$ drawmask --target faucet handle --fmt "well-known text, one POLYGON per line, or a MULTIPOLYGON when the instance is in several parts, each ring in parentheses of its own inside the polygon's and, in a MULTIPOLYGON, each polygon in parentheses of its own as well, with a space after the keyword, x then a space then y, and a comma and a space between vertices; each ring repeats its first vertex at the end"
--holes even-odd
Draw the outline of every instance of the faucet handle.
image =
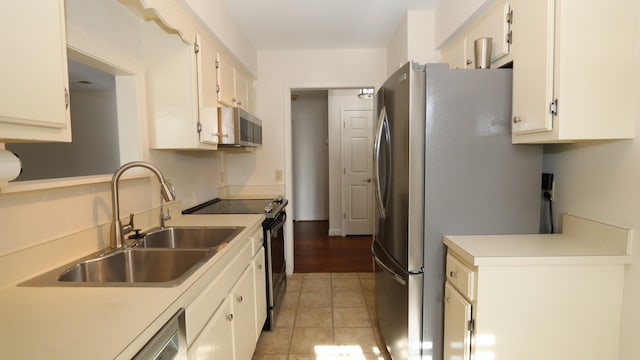
POLYGON ((132 231, 134 227, 134 215, 135 214, 131 213, 129 219, 129 223, 122 225, 122 230, 121 230, 123 235, 128 233, 132 231))

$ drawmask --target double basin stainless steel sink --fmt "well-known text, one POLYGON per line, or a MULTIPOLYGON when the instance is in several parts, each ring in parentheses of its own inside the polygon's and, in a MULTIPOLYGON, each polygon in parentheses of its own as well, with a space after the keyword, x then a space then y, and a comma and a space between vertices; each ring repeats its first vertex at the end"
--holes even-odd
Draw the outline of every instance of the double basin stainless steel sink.
POLYGON ((131 247, 93 254, 24 282, 19 286, 139 286, 168 287, 178 285, 216 254, 244 229, 244 227, 169 227, 153 230, 133 243, 131 247))

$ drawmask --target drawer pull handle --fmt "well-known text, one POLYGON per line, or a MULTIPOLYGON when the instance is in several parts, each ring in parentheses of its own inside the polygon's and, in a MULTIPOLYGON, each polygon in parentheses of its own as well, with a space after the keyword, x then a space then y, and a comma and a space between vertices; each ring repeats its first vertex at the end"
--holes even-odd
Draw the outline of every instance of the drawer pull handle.
POLYGON ((258 270, 262 270, 262 265, 260 264, 258 264, 257 267, 258 270))
POLYGON ((233 320, 233 314, 230 314, 226 315, 226 320, 231 321, 233 320))
POLYGON ((458 274, 456 273, 458 272, 452 271, 451 270, 449 274, 451 278, 456 278, 458 274))
POLYGON ((241 303, 243 300, 243 296, 239 296, 236 298, 238 303, 241 303))

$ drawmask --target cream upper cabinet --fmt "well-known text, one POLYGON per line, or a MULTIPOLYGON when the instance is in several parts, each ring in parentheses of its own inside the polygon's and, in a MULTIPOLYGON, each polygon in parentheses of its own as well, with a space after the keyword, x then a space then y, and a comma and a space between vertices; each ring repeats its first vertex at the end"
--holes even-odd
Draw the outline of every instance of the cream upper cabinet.
POLYGON ((197 44, 196 59, 198 66, 198 88, 199 110, 199 118, 201 127, 198 131, 201 143, 214 144, 218 144, 219 140, 219 131, 217 106, 218 108, 217 96, 216 77, 217 79, 215 49, 212 43, 205 39, 198 38, 197 44))
POLYGON ((249 82, 247 78, 240 72, 234 71, 235 96, 236 100, 236 106, 248 110, 249 101, 248 97, 249 87, 249 82))
POLYGON ((539 1, 513 0, 512 36, 513 68, 513 107, 512 130, 514 143, 542 143, 565 142, 595 139, 624 139, 633 137, 636 114, 635 100, 637 96, 634 72, 638 58, 635 45, 638 38, 637 11, 638 1, 617 0, 602 2, 571 0, 543 0, 539 1))
POLYGON ((229 106, 240 107, 246 110, 249 110, 248 92, 249 88, 247 78, 240 72, 236 69, 230 59, 225 54, 217 53, 218 102, 224 106, 229 106))
POLYGON ((156 149, 217 149, 218 138, 217 99, 215 85, 215 51, 213 46, 196 33, 191 44, 185 42, 178 36, 166 32, 154 23, 150 22, 145 24, 144 51, 146 69, 147 91, 150 119, 150 147, 156 149))
POLYGON ((485 16, 480 19, 474 24, 466 35, 463 42, 464 50, 464 67, 472 69, 476 67, 475 60, 474 42, 478 39, 487 37, 492 39, 491 62, 491 68, 499 67, 512 60, 512 56, 510 56, 511 30, 511 6, 509 2, 499 1, 496 5, 487 12, 485 16))
POLYGON ((0 77, 0 97, 2 101, 0 107, 0 142, 23 141, 71 141, 70 107, 66 47, 64 0, 39 1, 29 0, 27 1, 0 1, 0 46, 4 50, 1 58, 2 66, 0 77))

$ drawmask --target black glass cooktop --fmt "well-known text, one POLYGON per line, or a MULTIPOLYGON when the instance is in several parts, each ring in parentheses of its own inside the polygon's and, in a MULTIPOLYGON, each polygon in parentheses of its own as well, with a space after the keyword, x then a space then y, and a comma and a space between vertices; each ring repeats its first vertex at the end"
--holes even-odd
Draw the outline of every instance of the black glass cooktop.
POLYGON ((184 214, 261 214, 265 212, 265 208, 272 201, 268 199, 214 199, 183 211, 184 214))

